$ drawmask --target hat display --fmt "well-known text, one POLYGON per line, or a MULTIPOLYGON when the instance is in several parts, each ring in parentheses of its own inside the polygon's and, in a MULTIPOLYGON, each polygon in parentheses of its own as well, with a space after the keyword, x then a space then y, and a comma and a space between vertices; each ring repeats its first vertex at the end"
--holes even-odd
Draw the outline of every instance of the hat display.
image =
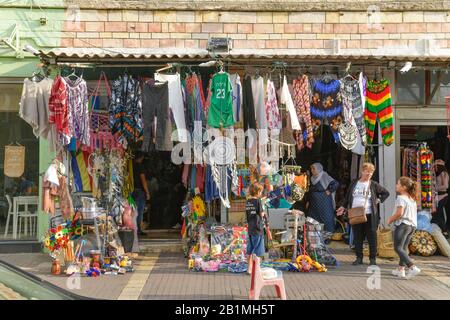
POLYGON ((445 166, 445 161, 441 159, 437 159, 434 163, 434 165, 440 165, 445 166))

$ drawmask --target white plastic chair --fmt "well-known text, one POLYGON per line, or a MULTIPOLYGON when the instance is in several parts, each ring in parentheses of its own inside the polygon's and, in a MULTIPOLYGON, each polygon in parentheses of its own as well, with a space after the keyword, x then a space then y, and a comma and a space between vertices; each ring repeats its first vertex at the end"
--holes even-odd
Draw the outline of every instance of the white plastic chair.
POLYGON ((6 198, 8 203, 8 207, 7 220, 5 225, 5 229, 4 238, 6 238, 8 234, 10 218, 10 216, 14 216, 15 212, 14 214, 13 206, 12 202, 11 197, 10 195, 5 195, 6 198))
POLYGON ((17 232, 18 230, 18 237, 20 238, 22 234, 22 222, 24 222, 24 230, 23 234, 27 236, 29 231, 31 236, 37 234, 37 225, 38 215, 37 210, 34 214, 29 211, 29 205, 37 206, 33 199, 30 203, 28 200, 22 199, 17 205, 17 217, 19 226, 17 232), (19 206, 24 206, 24 211, 19 210, 19 206), (28 229, 30 225, 31 229, 28 229))

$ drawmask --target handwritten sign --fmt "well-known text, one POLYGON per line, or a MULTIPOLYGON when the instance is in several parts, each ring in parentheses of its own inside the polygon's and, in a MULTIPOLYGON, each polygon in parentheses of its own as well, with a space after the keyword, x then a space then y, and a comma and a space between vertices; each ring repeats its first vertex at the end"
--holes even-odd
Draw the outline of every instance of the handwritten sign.
POLYGON ((25 167, 25 146, 5 146, 4 175, 12 178, 16 178, 23 175, 25 167))

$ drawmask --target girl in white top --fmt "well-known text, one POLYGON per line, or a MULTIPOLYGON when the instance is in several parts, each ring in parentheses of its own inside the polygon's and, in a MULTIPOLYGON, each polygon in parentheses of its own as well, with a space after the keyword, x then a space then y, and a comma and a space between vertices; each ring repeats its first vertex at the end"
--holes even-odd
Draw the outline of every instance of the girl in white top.
POLYGON ((395 228, 394 233, 394 248, 400 259, 399 265, 398 269, 393 270, 392 274, 401 278, 411 278, 420 273, 420 269, 410 260, 408 253, 408 246, 411 240, 413 234, 417 227, 417 207, 416 200, 418 195, 417 192, 417 183, 408 177, 402 177, 397 181, 396 190, 399 194, 396 200, 396 211, 388 220, 388 224, 394 223, 395 228), (404 270, 406 266, 408 270, 404 270))

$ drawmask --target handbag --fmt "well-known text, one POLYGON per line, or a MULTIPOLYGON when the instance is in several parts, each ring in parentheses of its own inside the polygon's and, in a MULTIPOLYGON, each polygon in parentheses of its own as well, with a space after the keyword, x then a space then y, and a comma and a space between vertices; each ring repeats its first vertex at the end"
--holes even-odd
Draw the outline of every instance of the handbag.
POLYGON ((367 218, 365 212, 365 208, 367 203, 370 187, 370 183, 369 181, 368 191, 365 198, 365 202, 363 207, 359 207, 353 208, 348 209, 348 213, 349 221, 350 225, 354 225, 361 224, 367 222, 367 218))

